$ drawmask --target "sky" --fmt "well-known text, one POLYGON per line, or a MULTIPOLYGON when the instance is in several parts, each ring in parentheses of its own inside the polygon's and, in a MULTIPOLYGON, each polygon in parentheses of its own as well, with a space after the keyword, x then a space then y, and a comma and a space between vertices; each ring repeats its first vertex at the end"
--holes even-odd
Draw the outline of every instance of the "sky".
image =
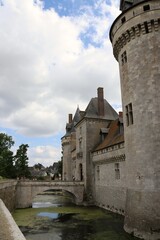
POLYGON ((81 110, 85 110, 91 98, 97 96, 97 87, 104 87, 104 96, 107 100, 118 112, 121 108, 121 101, 119 75, 118 64, 113 56, 112 46, 109 39, 109 30, 116 17, 120 14, 119 9, 119 0, 9 0, 0 0, 0 106, 0 132, 3 132, 12 137, 15 142, 13 149, 14 153, 21 144, 29 144, 28 154, 30 167, 39 162, 45 166, 49 166, 61 159, 61 138, 65 133, 65 127, 68 120, 68 113, 74 114, 78 105, 81 110))

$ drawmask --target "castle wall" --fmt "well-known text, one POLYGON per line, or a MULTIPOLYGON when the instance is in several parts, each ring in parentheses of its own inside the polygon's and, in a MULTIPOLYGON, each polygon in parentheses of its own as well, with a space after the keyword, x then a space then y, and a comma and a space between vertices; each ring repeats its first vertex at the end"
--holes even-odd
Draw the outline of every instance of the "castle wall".
POLYGON ((125 210, 126 192, 126 167, 124 151, 124 144, 122 143, 123 144, 116 145, 107 149, 106 149, 96 152, 93 153, 92 160, 94 164, 94 172, 95 180, 94 178, 95 189, 94 198, 96 205, 97 205, 104 208, 123 215, 125 210))
POLYGON ((114 54, 119 63, 121 82, 123 110, 125 117, 124 121, 126 165, 126 175, 127 185, 125 226, 125 230, 129 232, 133 232, 136 236, 147 239, 160 239, 160 205, 158 203, 160 196, 160 120, 160 106, 159 108, 160 99, 159 91, 160 85, 160 69, 159 65, 160 61, 160 4, 158 0, 145 1, 123 13, 117 18, 112 27, 110 36, 112 41, 114 54))
POLYGON ((74 167, 73 156, 72 152, 75 147, 75 133, 73 133, 68 136, 63 137, 62 140, 63 156, 63 180, 70 181, 72 180, 74 174, 73 169, 74 167))
POLYGON ((107 127, 109 122, 110 121, 105 120, 91 119, 86 118, 76 126, 76 147, 78 155, 77 160, 77 179, 80 175, 79 170, 79 164, 82 164, 83 172, 83 179, 85 183, 86 192, 88 196, 88 198, 92 199, 93 187, 93 178, 94 174, 93 169, 93 164, 91 158, 91 153, 92 149, 100 143, 100 128, 107 127))

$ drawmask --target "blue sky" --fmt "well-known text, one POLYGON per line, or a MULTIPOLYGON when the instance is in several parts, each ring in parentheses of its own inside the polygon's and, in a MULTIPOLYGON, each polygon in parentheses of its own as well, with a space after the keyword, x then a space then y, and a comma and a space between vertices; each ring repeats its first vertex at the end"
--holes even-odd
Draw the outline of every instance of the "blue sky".
POLYGON ((38 0, 1 0, 0 13, 0 53, 0 81, 1 85, 0 94, 0 131, 12 136, 15 143, 14 152, 22 142, 29 144, 29 166, 39 162, 45 166, 50 165, 61 159, 61 138, 65 132, 65 126, 68 120, 68 113, 74 114, 78 104, 81 110, 85 110, 89 101, 92 97, 96 97, 98 87, 103 87, 105 97, 109 102, 118 111, 121 107, 121 101, 118 69, 118 65, 113 56, 111 44, 108 35, 111 24, 118 15, 119 0, 46 0, 42 1, 38 0))

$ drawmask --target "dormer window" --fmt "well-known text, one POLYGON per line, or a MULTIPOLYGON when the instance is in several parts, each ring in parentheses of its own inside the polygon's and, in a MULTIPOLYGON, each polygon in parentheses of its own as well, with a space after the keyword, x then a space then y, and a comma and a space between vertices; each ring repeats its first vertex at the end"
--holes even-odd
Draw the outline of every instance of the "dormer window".
POLYGON ((102 128, 100 129, 101 141, 103 141, 104 140, 108 133, 109 129, 107 128, 102 128))
POLYGON ((129 8, 133 5, 134 1, 135 0, 121 0, 120 5, 120 10, 123 11, 129 8))

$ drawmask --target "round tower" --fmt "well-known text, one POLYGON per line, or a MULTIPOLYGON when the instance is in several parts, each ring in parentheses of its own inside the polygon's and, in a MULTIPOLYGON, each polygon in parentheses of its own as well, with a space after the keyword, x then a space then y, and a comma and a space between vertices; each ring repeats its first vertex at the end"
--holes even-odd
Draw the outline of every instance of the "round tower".
POLYGON ((125 140, 125 147, 127 176, 127 191, 125 217, 124 227, 127 232, 132 233, 136 236, 146 239, 160 239, 160 92, 159 94, 160 86, 160 0, 120 0, 120 7, 122 12, 114 22, 110 31, 110 37, 113 47, 113 52, 116 59, 119 63, 120 75, 121 83, 122 101, 124 116, 125 140))

